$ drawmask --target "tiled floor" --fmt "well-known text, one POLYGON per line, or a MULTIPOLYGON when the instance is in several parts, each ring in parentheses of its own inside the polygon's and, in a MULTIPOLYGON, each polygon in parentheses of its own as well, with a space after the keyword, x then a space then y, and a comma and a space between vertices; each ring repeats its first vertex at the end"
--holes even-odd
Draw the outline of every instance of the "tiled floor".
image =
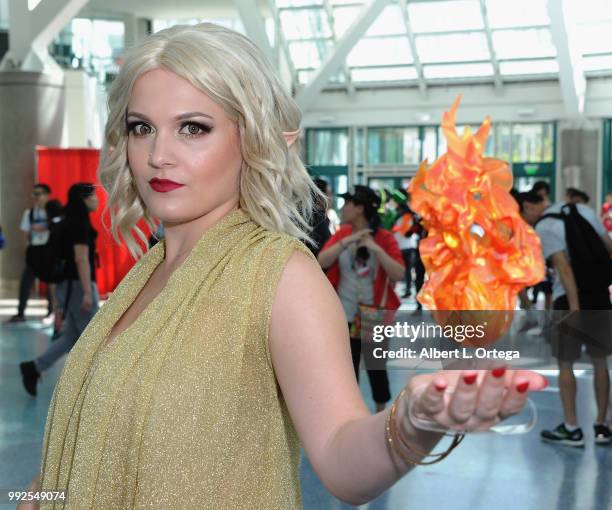
MULTIPOLYGON (((416 469, 379 498, 362 508, 381 510, 435 510, 443 509, 464 510, 610 510, 612 506, 612 447, 593 446, 591 422, 595 414, 590 373, 586 370, 579 378, 579 413, 583 420, 587 443, 585 449, 573 449, 541 443, 538 428, 556 425, 562 420, 555 377, 550 378, 551 385, 546 391, 533 396, 539 414, 537 427, 526 435, 500 436, 494 434, 472 435, 441 464, 416 469)), ((39 319, 32 319, 23 325, 0 326, 0 489, 18 489, 24 487, 38 470, 42 433, 49 401, 61 366, 55 366, 45 375, 35 399, 27 395, 21 385, 17 363, 43 351, 49 342, 49 330, 42 327, 39 319)), ((308 510, 346 509, 350 507, 339 502, 324 489, 305 459, 302 464, 302 483, 304 507, 308 510)), ((410 375, 402 371, 390 371, 393 394, 397 393, 410 375)), ((362 377, 362 391, 369 405, 373 408, 367 377, 362 377)), ((0 305, 0 321, 12 311, 0 305)), ((1 504, 0 508, 12 508, 1 504)))

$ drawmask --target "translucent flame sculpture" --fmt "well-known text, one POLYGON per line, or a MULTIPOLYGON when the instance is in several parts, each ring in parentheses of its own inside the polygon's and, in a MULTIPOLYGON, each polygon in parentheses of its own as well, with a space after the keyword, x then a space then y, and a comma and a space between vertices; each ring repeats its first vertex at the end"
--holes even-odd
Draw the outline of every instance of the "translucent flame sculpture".
POLYGON ((537 233, 520 217, 518 205, 509 192, 512 186, 512 173, 505 161, 482 157, 491 124, 488 116, 474 135, 468 127, 460 137, 456 130, 456 113, 460 100, 459 96, 443 117, 442 130, 448 144, 447 152, 430 166, 424 160, 410 186, 411 206, 422 218, 429 235, 420 242, 420 253, 429 278, 418 296, 419 302, 433 310, 514 310, 518 292, 523 288, 541 281, 544 277, 544 265, 537 233))

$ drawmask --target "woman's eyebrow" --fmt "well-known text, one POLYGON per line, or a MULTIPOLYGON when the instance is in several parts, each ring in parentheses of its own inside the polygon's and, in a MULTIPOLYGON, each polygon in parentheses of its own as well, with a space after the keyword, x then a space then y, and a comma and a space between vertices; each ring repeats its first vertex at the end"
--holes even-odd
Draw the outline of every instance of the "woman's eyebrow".
MULTIPOLYGON (((200 116, 201 117, 206 117, 212 120, 214 120, 212 116, 201 112, 193 111, 195 112, 188 112, 180 114, 175 117, 175 120, 183 120, 191 118, 200 116)), ((137 117, 142 119, 148 122, 152 121, 144 114, 137 112, 127 112, 126 117, 137 117)))

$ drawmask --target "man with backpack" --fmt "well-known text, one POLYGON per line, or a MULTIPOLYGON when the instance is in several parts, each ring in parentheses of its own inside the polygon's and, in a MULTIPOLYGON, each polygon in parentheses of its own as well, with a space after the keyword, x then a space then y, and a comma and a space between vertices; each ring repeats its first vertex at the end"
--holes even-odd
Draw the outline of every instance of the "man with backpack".
POLYGON ((606 422, 606 410, 610 391, 608 370, 606 358, 610 353, 610 300, 609 287, 612 282, 612 242, 593 210, 581 204, 558 204, 550 205, 536 192, 521 193, 521 204, 524 219, 535 227, 540 237, 544 258, 550 261, 557 274, 553 282, 553 309, 566 311, 556 330, 557 335, 553 342, 553 353, 558 360, 559 368, 559 387, 565 421, 552 430, 544 430, 541 434, 542 439, 549 442, 573 446, 584 446, 584 436, 577 423, 576 408, 576 381, 573 369, 574 362, 579 358, 584 344, 592 361, 597 413, 594 429, 595 443, 600 444, 612 443, 612 432, 606 422))
MULTIPOLYGON (((32 287, 37 277, 35 267, 40 263, 44 263, 42 252, 49 239, 49 228, 46 208, 51 191, 51 187, 43 183, 37 183, 32 190, 33 207, 25 210, 21 222, 20 229, 25 233, 27 242, 25 267, 21 278, 19 290, 19 301, 17 314, 9 319, 6 323, 20 323, 25 321, 25 310, 32 287)), ((52 311, 52 303, 49 297, 48 316, 52 311)))

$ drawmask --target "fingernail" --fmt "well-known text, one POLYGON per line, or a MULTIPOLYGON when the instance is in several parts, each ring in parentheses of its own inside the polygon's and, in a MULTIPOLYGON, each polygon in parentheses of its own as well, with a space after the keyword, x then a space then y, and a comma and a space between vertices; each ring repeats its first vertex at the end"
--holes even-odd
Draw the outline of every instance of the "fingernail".
POLYGON ((447 386, 446 382, 444 381, 436 381, 435 383, 435 387, 437 391, 442 392, 444 392, 447 386))
POLYGON ((517 392, 522 393, 526 392, 529 386, 529 381, 525 381, 516 385, 516 388, 517 392))
POLYGON ((503 367, 499 367, 494 369, 491 371, 492 375, 496 378, 501 378, 506 372, 506 368, 504 365, 503 367))
POLYGON ((464 381, 467 385, 471 385, 475 382, 477 378, 477 374, 475 373, 471 373, 473 374, 467 374, 463 376, 464 381))
POLYGON ((549 385, 549 383, 547 379, 545 378, 543 378, 544 382, 544 385, 542 389, 544 389, 548 387, 549 385))

